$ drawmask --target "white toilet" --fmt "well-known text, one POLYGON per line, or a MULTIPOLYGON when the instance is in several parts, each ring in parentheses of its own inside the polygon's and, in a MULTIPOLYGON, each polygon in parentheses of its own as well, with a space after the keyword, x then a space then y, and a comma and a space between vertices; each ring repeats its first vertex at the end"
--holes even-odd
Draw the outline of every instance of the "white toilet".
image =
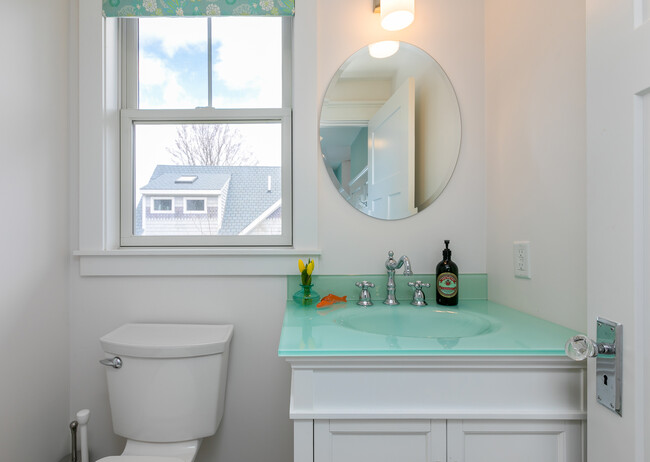
POLYGON ((229 347, 233 332, 233 325, 147 324, 126 324, 102 337, 100 341, 107 358, 101 361, 106 367, 110 405, 115 433, 128 439, 122 455, 103 458, 98 462, 194 462, 202 439, 215 434, 223 416, 229 347))

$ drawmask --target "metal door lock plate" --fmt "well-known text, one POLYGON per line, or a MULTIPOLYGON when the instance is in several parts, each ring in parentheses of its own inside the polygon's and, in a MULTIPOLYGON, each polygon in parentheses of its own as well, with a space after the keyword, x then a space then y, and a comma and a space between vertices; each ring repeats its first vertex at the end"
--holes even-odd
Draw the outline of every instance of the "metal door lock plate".
POLYGON ((617 414, 622 415, 621 407, 622 375, 622 325, 599 317, 597 320, 597 344, 611 346, 611 351, 604 351, 600 349, 596 358, 596 381, 597 401, 604 406, 617 414))

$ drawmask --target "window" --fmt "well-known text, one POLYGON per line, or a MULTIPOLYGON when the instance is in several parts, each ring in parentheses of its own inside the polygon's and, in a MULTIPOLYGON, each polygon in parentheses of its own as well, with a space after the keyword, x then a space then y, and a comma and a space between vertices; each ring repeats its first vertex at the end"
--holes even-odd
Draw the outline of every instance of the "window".
POLYGON ((292 245, 291 160, 291 92, 290 19, 274 17, 146 18, 121 20, 122 54, 121 167, 121 246, 288 246, 292 245), (181 203, 185 214, 195 218, 179 216, 181 203), (146 197, 152 198, 147 211, 146 197))
MULTIPOLYGON (((291 75, 293 100, 290 105, 283 101, 283 107, 290 107, 293 114, 290 143, 295 154, 290 160, 294 172, 300 172, 291 176, 293 189, 292 212, 288 219, 292 221, 292 245, 251 244, 250 240, 240 246, 152 246, 124 245, 122 238, 124 200, 129 198, 123 193, 121 148, 122 136, 120 109, 132 110, 121 102, 126 89, 122 86, 124 66, 122 62, 123 20, 102 15, 102 2, 85 1, 77 3, 79 22, 79 98, 78 201, 79 213, 78 242, 73 254, 78 259, 80 276, 106 276, 271 275, 294 274, 296 258, 318 259, 321 252, 318 242, 318 170, 321 162, 317 144, 320 107, 318 81, 318 7, 317 2, 300 2, 299 10, 290 22, 293 40, 283 33, 283 42, 290 51, 294 63, 291 75)), ((174 203, 174 208, 182 210, 182 201, 174 203)), ((289 55, 284 53, 283 66, 287 65, 289 55)))
POLYGON ((155 198, 151 198, 151 203, 152 201, 151 207, 152 213, 173 213, 173 198, 157 198, 153 197, 155 198))
POLYGON ((185 198, 184 203, 184 213, 206 213, 207 209, 206 208, 206 199, 204 198, 199 199, 189 198, 185 198))

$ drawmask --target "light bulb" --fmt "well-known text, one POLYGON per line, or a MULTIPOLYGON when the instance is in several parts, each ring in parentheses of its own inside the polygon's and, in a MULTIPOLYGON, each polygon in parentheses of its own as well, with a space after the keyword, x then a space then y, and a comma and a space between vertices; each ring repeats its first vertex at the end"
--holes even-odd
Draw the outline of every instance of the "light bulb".
POLYGON ((391 31, 395 31, 403 29, 410 25, 414 19, 414 0, 381 0, 381 26, 385 29, 391 31))

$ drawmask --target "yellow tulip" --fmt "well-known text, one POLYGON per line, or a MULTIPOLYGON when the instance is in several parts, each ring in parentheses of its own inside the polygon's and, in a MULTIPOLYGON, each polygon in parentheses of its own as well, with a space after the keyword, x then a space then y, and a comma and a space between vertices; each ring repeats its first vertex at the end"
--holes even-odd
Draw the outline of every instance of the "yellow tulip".
POLYGON ((299 268, 301 277, 301 281, 302 285, 307 285, 311 284, 311 275, 313 271, 314 267, 314 261, 308 259, 306 266, 302 259, 299 259, 299 268))

